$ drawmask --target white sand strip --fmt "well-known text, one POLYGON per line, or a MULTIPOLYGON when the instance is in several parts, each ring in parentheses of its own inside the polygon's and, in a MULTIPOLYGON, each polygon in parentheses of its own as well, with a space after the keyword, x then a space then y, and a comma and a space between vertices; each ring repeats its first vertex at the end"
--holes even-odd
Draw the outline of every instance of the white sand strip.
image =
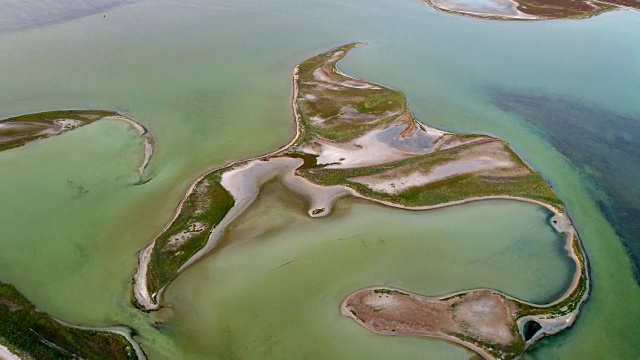
POLYGON ((227 226, 248 208, 257 198, 261 185, 275 177, 294 170, 303 164, 303 160, 294 158, 283 157, 266 160, 256 160, 252 161, 247 164, 222 174, 221 185, 230 192, 235 201, 234 205, 219 224, 214 228, 210 235, 206 245, 186 262, 178 269, 179 273, 216 247, 222 237, 227 226))
POLYGON ((153 155, 154 147, 151 139, 145 136, 144 141, 144 152, 145 156, 143 161, 138 170, 139 175, 140 179, 142 179, 144 172, 148 165, 153 155))
POLYGON ((302 177, 296 175, 295 170, 291 170, 282 176, 282 181, 287 188, 306 197, 310 202, 308 213, 310 217, 320 217, 329 215, 332 211, 335 201, 343 197, 350 195, 355 195, 355 191, 349 187, 340 185, 334 186, 321 186, 313 183, 302 177))
POLYGON ((135 129, 136 129, 141 136, 145 134, 146 134, 147 130, 142 125, 135 121, 127 117, 120 115, 115 115, 113 116, 109 116, 102 119, 104 120, 108 120, 110 119, 119 121, 123 121, 129 124, 135 129))
POLYGON ((1 345, 0 346, 0 360, 22 360, 22 359, 13 353, 7 348, 1 345))
POLYGON ((381 178, 385 174, 378 175, 364 176, 348 179, 362 184, 374 191, 392 194, 398 194, 410 188, 415 187, 422 186, 457 175, 501 168, 506 168, 514 166, 513 162, 509 161, 501 160, 486 156, 482 156, 472 159, 453 161, 433 168, 429 173, 424 173, 420 171, 416 171, 410 174, 393 178, 381 178))

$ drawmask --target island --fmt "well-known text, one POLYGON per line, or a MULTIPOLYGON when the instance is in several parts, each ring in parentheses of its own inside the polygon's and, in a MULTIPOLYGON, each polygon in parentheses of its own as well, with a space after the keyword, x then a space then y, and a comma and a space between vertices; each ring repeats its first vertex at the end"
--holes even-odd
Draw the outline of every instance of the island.
POLYGON ((486 19, 503 20, 519 20, 523 21, 532 20, 575 19, 584 19, 599 15, 606 12, 624 9, 631 9, 640 10, 640 2, 632 0, 609 0, 605 1, 575 0, 484 0, 472 1, 450 0, 425 0, 423 1, 435 10, 461 15, 486 19))
POLYGON ((154 140, 147 128, 135 121, 115 111, 107 110, 59 110, 22 115, 0 120, 0 152, 23 146, 30 143, 65 133, 100 120, 113 120, 126 122, 136 130, 144 141, 144 159, 138 169, 139 177, 138 183, 144 182, 144 173, 153 155, 154 140))
POLYGON ((554 334, 571 326, 589 294, 589 279, 587 257, 562 203, 546 181, 513 151, 504 140, 481 134, 454 134, 426 126, 413 116, 401 91, 353 78, 339 71, 336 65, 350 51, 365 44, 350 43, 313 57, 297 65, 293 71, 293 109, 297 133, 290 143, 271 153, 232 163, 206 171, 188 189, 174 215, 151 244, 140 252, 138 268, 133 281, 132 302, 145 312, 160 309, 163 291, 185 269, 221 245, 228 226, 256 200, 263 184, 273 180, 281 181, 286 188, 307 198, 309 217, 329 216, 337 199, 350 196, 364 199, 388 206, 419 211, 495 198, 534 203, 553 212, 552 226, 566 235, 566 250, 577 266, 572 283, 560 298, 549 304, 533 304, 490 289, 472 289, 435 297, 425 297, 397 289, 374 287, 352 293, 341 306, 342 312, 369 330, 384 334, 440 337, 463 345, 488 359, 511 359, 520 357, 527 348, 546 335, 554 334))
POLYGON ((0 359, 5 360, 36 359, 40 360, 53 359, 102 359, 143 360, 147 358, 140 347, 132 338, 130 329, 123 327, 95 328, 74 326, 55 319, 39 310, 11 285, 0 282, 0 359))

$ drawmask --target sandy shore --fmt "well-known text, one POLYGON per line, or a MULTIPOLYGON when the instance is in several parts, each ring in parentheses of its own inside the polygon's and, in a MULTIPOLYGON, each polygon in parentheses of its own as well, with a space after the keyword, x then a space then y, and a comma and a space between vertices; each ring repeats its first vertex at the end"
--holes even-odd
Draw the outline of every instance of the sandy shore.
POLYGON ((21 358, 14 354, 8 349, 5 347, 1 345, 0 346, 0 360, 21 360, 21 358))
MULTIPOLYGON (((511 196, 495 196, 477 197, 430 206, 414 207, 408 207, 397 204, 376 199, 369 198, 356 192, 354 196, 389 206, 407 210, 421 211, 461 205, 472 202, 486 200, 512 200, 536 204, 547 209, 553 213, 557 224, 552 224, 557 231, 565 233, 566 237, 565 248, 576 265, 576 271, 573 276, 572 283, 564 294, 555 301, 544 306, 551 306, 561 302, 575 290, 579 284, 581 273, 587 271, 587 263, 583 264, 578 257, 573 247, 573 242, 576 241, 581 248, 582 246, 569 217, 563 212, 553 206, 543 202, 531 199, 511 196)), ((535 306, 539 305, 516 299, 516 300, 529 305, 535 306)))
POLYGON ((119 121, 123 121, 127 123, 137 130, 140 136, 147 134, 147 130, 144 126, 137 122, 127 117, 120 115, 113 115, 115 116, 110 116, 103 118, 106 119, 111 119, 119 121))

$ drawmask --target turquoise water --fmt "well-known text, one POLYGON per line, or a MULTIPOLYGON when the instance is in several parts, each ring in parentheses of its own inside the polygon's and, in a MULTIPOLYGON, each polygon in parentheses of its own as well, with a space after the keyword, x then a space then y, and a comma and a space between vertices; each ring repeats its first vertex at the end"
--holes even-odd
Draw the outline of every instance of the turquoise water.
MULTIPOLYGON (((518 116, 498 110, 486 95, 491 89, 528 94, 553 93, 637 119, 640 76, 640 14, 624 10, 586 20, 525 23, 485 21, 438 13, 419 1, 350 1, 347 5, 332 1, 153 1, 149 0, 50 26, 0 34, 0 45, 9 56, 0 57, 0 117, 59 108, 115 108, 151 128, 159 146, 150 168, 152 180, 143 186, 134 186, 143 146, 134 131, 117 122, 98 123, 71 133, 0 154, 0 230, 0 280, 13 283, 40 308, 68 321, 88 325, 128 324, 139 329, 144 349, 158 358, 195 357, 260 354, 253 345, 270 343, 258 334, 270 321, 254 329, 249 321, 230 321, 257 304, 252 299, 266 292, 270 303, 259 306, 261 311, 290 325, 273 336, 273 349, 284 349, 313 358, 382 356, 401 353, 406 358, 432 353, 432 358, 469 358, 469 352, 441 341, 378 337, 330 312, 344 293, 385 280, 413 291, 438 292, 485 285, 536 300, 555 295, 566 281, 565 259, 532 243, 508 237, 502 221, 483 221, 479 227, 462 214, 477 208, 469 206, 422 214, 408 214, 365 205, 343 205, 343 212, 316 223, 303 217, 301 211, 279 229, 244 241, 240 238, 185 272, 167 293, 172 308, 154 317, 137 313, 129 304, 130 281, 137 263, 137 251, 148 244, 168 220, 189 183, 209 167, 273 150, 294 136, 290 103, 292 66, 306 58, 348 41, 367 41, 369 45, 352 52, 339 67, 348 74, 404 90, 418 119, 449 131, 486 133, 506 138, 525 159, 548 178, 566 205, 583 239, 593 267, 593 294, 575 328, 543 342, 530 353, 529 358, 634 358, 640 311, 637 306, 640 295, 621 243, 593 200, 589 177, 550 145, 545 135, 518 116), (367 222, 381 216, 396 217, 414 225, 394 224, 388 231, 405 231, 391 248, 399 254, 417 256, 423 251, 424 263, 393 260, 397 265, 371 271, 364 254, 358 263, 338 258, 335 270, 322 262, 335 261, 331 252, 363 251, 355 240, 338 247, 326 244, 338 233, 323 233, 333 228, 369 239, 384 231, 367 222), (275 294, 283 289, 249 279, 295 252, 320 254, 317 260, 282 267, 302 305, 291 313, 292 300, 281 301, 275 294), (411 239, 428 231, 420 218, 435 231, 461 231, 450 235, 460 246, 441 242, 426 248, 411 239), (520 260, 558 270, 531 275, 507 271, 520 260), (466 247, 487 243, 487 251, 508 244, 518 244, 491 258, 466 247), (327 325, 312 329, 317 342, 304 340, 288 345, 288 339, 317 323, 327 325), (459 246, 468 257, 448 260, 459 265, 445 277, 440 268, 459 246), (226 331, 238 340, 217 342, 197 335, 200 330, 220 334, 226 331), (305 284, 307 278, 317 279, 329 292, 318 300, 316 289, 305 284), (316 229, 306 247, 282 239, 303 239, 310 226, 316 229), (216 272, 238 273, 233 283, 221 281, 216 272), (471 278, 463 271, 465 262, 477 261, 471 278), (475 234, 480 244, 462 242, 475 234), (362 347, 337 341, 352 338, 362 347), (165 323, 157 328, 150 325, 157 320, 165 323), (251 255, 262 250, 270 256, 251 255), (345 281, 341 274, 355 273, 345 281), (319 312, 307 311, 316 304, 319 312)), ((538 232, 542 213, 523 207, 518 223, 538 232)), ((503 211, 504 204, 488 203, 480 215, 489 216, 503 211)))

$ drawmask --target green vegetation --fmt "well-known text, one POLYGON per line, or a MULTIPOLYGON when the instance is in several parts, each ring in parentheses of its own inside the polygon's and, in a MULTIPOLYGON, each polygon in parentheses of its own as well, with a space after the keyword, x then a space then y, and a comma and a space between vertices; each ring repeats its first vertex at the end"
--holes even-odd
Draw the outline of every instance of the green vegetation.
MULTIPOLYGON (((558 209, 563 210, 563 204, 543 178, 535 172, 531 171, 527 175, 515 176, 491 176, 469 173, 453 176, 421 186, 409 188, 397 194, 390 194, 372 190, 365 185, 349 180, 353 177, 375 175, 393 169, 408 172, 412 172, 418 169, 426 172, 436 166, 455 160, 463 152, 477 145, 472 143, 440 151, 380 165, 358 168, 334 169, 321 168, 313 169, 299 169, 298 174, 318 184, 327 186, 334 185, 345 185, 350 187, 366 197, 398 204, 403 206, 412 207, 429 206, 476 197, 493 196, 510 196, 527 198, 541 201, 558 209)), ((508 149, 514 162, 529 169, 525 163, 505 144, 504 148, 508 149)))
POLYGON ((300 117, 300 126, 301 136, 298 140, 298 144, 304 143, 316 136, 339 142, 347 142, 379 126, 389 124, 408 111, 405 95, 400 91, 371 84, 367 87, 352 87, 348 85, 354 82, 366 83, 346 77, 336 70, 336 63, 344 57, 348 51, 357 46, 357 43, 352 43, 337 48, 309 59, 301 63, 298 68, 298 82, 299 94, 304 95, 299 97, 296 104, 300 117), (316 71, 321 72, 325 77, 316 77, 316 71), (366 121, 362 121, 362 115, 369 116, 366 121), (305 96, 310 96, 314 100, 309 102, 305 96))
POLYGON ((194 255, 206 245, 211 231, 215 228, 234 205, 234 200, 232 196, 220 183, 222 169, 205 176, 185 201, 178 216, 168 229, 167 229, 156 239, 147 271, 147 286, 150 294, 155 294, 172 280, 177 274, 178 269, 194 255), (171 241, 172 237, 182 235, 185 240, 171 241))
POLYGON ((45 313, 41 312, 11 285, 0 283, 0 343, 20 357, 42 360, 51 359, 138 359, 135 351, 130 343, 121 335, 106 332, 81 330, 67 327, 59 323, 45 313))
POLYGON ((388 289, 384 289, 378 288, 379 289, 374 289, 373 292, 379 294, 387 294, 391 295, 393 294, 398 295, 402 295, 407 296, 409 295, 405 293, 400 291, 388 289))
POLYGON ((614 5, 599 2, 595 2, 580 0, 576 1, 572 0, 517 0, 518 5, 516 9, 530 15, 534 15, 539 17, 556 19, 561 18, 570 18, 579 19, 592 17, 610 11, 618 9, 618 7, 614 5))
POLYGON ((0 121, 0 125, 5 124, 12 125, 4 128, 0 126, 0 151, 22 146, 30 142, 39 140, 68 131, 69 129, 61 129, 54 131, 56 127, 60 127, 54 122, 57 120, 69 119, 78 121, 81 123, 78 127, 94 122, 108 116, 114 116, 119 114, 115 111, 99 110, 61 110, 23 115, 10 118, 0 121))
POLYGON ((120 114, 116 111, 104 110, 60 110, 56 111, 52 111, 29 114, 8 118, 0 122, 20 122, 41 123, 48 124, 55 120, 62 119, 70 119, 90 123, 109 116, 116 116, 120 114))

